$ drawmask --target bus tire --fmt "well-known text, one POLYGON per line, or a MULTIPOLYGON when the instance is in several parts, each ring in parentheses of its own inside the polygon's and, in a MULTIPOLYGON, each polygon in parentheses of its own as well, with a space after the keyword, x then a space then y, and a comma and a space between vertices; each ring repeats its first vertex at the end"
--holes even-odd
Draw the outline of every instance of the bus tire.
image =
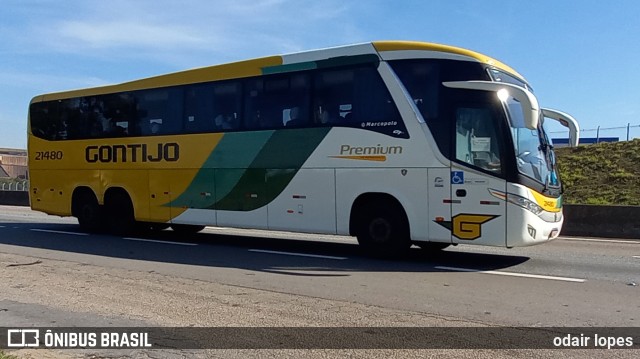
POLYGON ((85 190, 74 193, 72 203, 72 213, 78 220, 78 222, 82 230, 88 232, 100 232, 104 227, 102 215, 102 209, 98 203, 96 196, 89 190, 85 190))
POLYGON ((114 234, 121 235, 132 232, 135 228, 136 224, 132 202, 128 194, 122 190, 113 190, 105 195, 105 209, 108 227, 110 232, 114 234))
POLYGON ((171 226, 172 230, 178 233, 183 234, 194 234, 199 232, 205 228, 205 226, 201 225, 196 225, 176 224, 172 224, 171 226))
POLYGON ((385 256, 403 254, 411 245, 409 230, 408 221, 400 205, 392 202, 382 202, 360 208, 363 212, 359 220, 358 228, 356 236, 359 244, 368 252, 372 254, 385 256))

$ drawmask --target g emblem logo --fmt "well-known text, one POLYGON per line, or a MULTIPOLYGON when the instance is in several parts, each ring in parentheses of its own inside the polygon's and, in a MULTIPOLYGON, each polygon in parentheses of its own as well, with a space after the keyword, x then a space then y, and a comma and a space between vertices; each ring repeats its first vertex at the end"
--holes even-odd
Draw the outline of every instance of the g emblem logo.
POLYGON ((452 218, 452 234, 461 239, 466 240, 473 240, 481 237, 481 225, 497 217, 496 215, 485 215, 463 214, 459 214, 452 218))
POLYGON ((481 225, 495 218, 500 217, 497 215, 487 215, 465 214, 458 214, 452 218, 452 221, 448 221, 436 220, 435 222, 451 231, 453 235, 463 240, 474 240, 482 236, 481 225))

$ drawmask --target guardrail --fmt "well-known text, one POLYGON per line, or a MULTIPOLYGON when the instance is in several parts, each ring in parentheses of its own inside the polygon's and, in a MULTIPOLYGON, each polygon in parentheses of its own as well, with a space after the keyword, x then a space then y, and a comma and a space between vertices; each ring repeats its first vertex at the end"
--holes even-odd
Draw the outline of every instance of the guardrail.
POLYGON ((28 191, 29 189, 29 183, 28 181, 25 181, 21 182, 6 182, 0 183, 0 191, 28 191))
POLYGON ((0 192, 0 205, 24 206, 29 206, 29 191, 11 191, 5 190, 0 192))
POLYGON ((577 236, 584 236, 612 238, 640 239, 640 206, 620 206, 598 205, 564 205, 563 210, 565 221, 560 235, 577 236))

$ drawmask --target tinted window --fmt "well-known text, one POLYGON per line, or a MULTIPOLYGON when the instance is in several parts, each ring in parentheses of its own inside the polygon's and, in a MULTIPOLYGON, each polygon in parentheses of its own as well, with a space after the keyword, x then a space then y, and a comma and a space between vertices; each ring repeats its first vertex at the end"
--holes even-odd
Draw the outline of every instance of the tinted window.
POLYGON ((213 84, 198 84, 189 86, 185 90, 185 104, 184 127, 187 132, 201 132, 212 131, 215 129, 213 107, 212 103, 214 97, 213 84))
POLYGON ((240 82, 225 82, 221 83, 212 83, 192 85, 186 87, 185 92, 185 110, 183 122, 186 132, 209 132, 224 131, 238 129, 240 125, 241 91, 240 82))
POLYGON ((325 70, 317 73, 314 78, 313 105, 314 123, 321 126, 326 125, 341 126, 363 128, 399 137, 409 137, 396 107, 387 89, 375 68, 369 66, 357 68, 325 70))
POLYGON ((122 93, 118 94, 98 96, 97 100, 99 104, 99 111, 94 112, 94 119, 99 118, 102 131, 101 134, 92 133, 90 137, 115 137, 136 135, 140 133, 140 125, 137 120, 136 111, 136 100, 130 93, 122 93))
POLYGON ((33 103, 30 107, 31 132, 38 137, 48 139, 66 139, 66 126, 58 115, 58 101, 47 102, 33 103), (62 132, 63 136, 59 136, 62 132))
POLYGON ((423 118, 427 121, 438 117, 438 99, 440 80, 440 65, 436 62, 432 62, 424 61, 404 61, 394 62, 392 66, 397 75, 407 90, 423 118))
POLYGON ((466 97, 469 92, 454 90, 443 86, 441 82, 450 81, 488 80, 490 79, 482 64, 462 61, 420 59, 422 60, 401 60, 389 62, 390 64, 405 87, 428 126, 442 154, 448 158, 456 157, 452 152, 452 135, 456 116, 455 111, 455 104, 466 97))
POLYGON ((215 131, 220 131, 235 130, 240 128, 242 95, 241 86, 241 82, 226 82, 224 83, 218 83, 213 85, 214 98, 213 99, 213 110, 215 131))
POLYGON ((183 93, 182 88, 163 88, 159 89, 137 91, 133 93, 133 101, 135 104, 135 116, 131 120, 139 130, 130 132, 132 135, 139 134, 144 136, 149 135, 173 134, 182 132, 182 113, 183 93))
POLYGON ((309 93, 310 85, 309 75, 305 73, 271 76, 251 79, 247 80, 245 95, 245 129, 275 129, 287 127, 298 127, 307 125, 309 121, 309 93))
POLYGON ((374 66, 363 65, 356 67, 334 68, 257 77, 239 81, 225 81, 85 97, 35 104, 31 108, 32 129, 35 135, 54 140, 131 136, 166 135, 170 134, 294 128, 316 126, 337 126, 352 127, 374 131, 397 137, 408 138, 406 129, 393 100, 374 66))

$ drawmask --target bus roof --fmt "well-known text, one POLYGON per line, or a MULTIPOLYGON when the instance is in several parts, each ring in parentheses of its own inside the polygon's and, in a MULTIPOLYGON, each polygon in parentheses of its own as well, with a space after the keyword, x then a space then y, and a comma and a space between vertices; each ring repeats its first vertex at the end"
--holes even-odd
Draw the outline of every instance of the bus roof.
POLYGON ((453 58, 479 62, 498 68, 524 80, 524 78, 508 65, 480 53, 457 47, 439 44, 413 41, 378 41, 374 42, 307 51, 290 54, 273 56, 186 70, 132 81, 118 84, 46 94, 34 97, 32 102, 47 101, 75 97, 100 95, 112 93, 205 82, 255 76, 265 74, 317 68, 319 63, 327 60, 339 58, 343 59, 345 63, 350 63, 346 59, 350 57, 366 57, 377 56, 383 52, 404 51, 420 51, 454 55, 453 58))
POLYGON ((414 41, 378 41, 372 43, 378 52, 392 51, 407 51, 412 50, 448 53, 465 57, 495 67, 519 78, 523 81, 526 82, 523 76, 521 75, 511 67, 500 61, 480 53, 470 50, 458 47, 440 44, 414 41))

